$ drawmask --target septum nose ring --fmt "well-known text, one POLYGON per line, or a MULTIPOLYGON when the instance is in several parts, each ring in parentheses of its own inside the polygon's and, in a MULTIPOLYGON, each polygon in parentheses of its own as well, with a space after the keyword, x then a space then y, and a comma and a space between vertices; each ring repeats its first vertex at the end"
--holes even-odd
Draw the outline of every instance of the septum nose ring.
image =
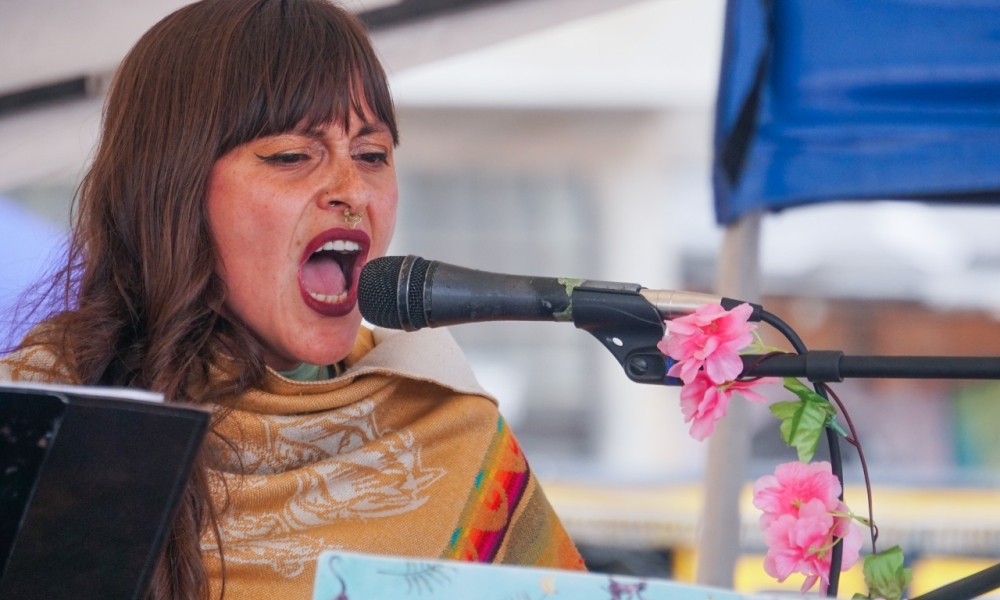
POLYGON ((360 212, 356 214, 352 214, 349 207, 345 207, 344 212, 344 219, 346 224, 353 230, 360 222, 362 218, 363 214, 360 212))

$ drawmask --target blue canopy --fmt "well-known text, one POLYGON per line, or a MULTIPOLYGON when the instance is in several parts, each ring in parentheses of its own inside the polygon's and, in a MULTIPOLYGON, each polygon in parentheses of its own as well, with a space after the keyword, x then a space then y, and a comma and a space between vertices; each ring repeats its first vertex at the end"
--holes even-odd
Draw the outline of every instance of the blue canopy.
POLYGON ((1000 0, 729 0, 716 119, 714 178, 717 221, 728 224, 747 213, 832 200, 873 199, 912 199, 995 203, 1000 197, 1000 0))
POLYGON ((39 283, 50 269, 60 266, 65 252, 66 234, 61 228, 48 222, 0 195, 0 350, 16 343, 33 323, 14 323, 10 320, 18 317, 16 310, 23 294, 34 284, 39 283))

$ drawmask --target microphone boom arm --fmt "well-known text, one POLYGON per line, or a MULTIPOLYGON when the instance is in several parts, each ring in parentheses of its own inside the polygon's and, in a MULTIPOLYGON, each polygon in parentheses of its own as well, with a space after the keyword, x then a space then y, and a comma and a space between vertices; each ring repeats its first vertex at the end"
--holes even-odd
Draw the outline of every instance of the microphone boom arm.
POLYGON ((666 373, 673 361, 667 357, 657 348, 657 343, 664 337, 665 325, 656 306, 644 296, 640 285, 585 281, 573 290, 571 296, 571 307, 574 326, 587 331, 611 352, 633 382, 651 384, 680 384, 679 380, 667 377, 666 373))
MULTIPOLYGON (((710 295, 685 292, 666 292, 644 288, 636 284, 623 284, 593 281, 584 281, 572 290, 570 308, 574 325, 590 333, 608 350, 622 366, 628 379, 639 383, 665 385, 682 385, 680 379, 665 375, 674 362, 656 347, 666 331, 662 316, 689 314, 692 306, 713 300, 710 295)), ((745 374, 751 376, 804 377, 813 383, 842 381, 848 378, 1000 380, 1000 357, 876 356, 849 356, 840 351, 814 350, 801 354, 785 354, 768 356, 744 355, 745 374)), ((727 301, 735 304, 739 302, 723 298, 723 305, 727 301)))
POLYGON ((928 379, 1000 380, 1000 357, 950 356, 849 356, 840 351, 816 350, 798 354, 780 354, 768 356, 742 355, 746 375, 753 376, 804 377, 814 383, 840 382, 847 378, 928 379))

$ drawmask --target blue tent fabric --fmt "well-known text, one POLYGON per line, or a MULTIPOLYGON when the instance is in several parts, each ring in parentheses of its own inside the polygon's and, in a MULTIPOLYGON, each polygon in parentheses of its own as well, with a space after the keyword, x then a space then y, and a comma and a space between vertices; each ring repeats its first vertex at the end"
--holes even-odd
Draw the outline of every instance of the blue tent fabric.
POLYGON ((729 0, 716 118, 714 179, 717 221, 726 225, 751 212, 833 200, 880 199, 918 199, 938 201, 993 202, 1000 200, 1000 0, 729 0))
POLYGON ((32 324, 11 321, 18 317, 17 308, 21 297, 32 285, 41 281, 48 271, 62 264, 65 255, 67 235, 63 229, 39 217, 10 200, 0 196, 0 350, 16 343, 32 324))

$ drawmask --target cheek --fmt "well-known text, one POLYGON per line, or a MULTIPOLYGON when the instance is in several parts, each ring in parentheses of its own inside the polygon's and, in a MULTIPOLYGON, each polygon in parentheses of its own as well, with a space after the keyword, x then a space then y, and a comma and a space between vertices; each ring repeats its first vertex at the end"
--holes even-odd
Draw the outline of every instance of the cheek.
POLYGON ((235 210, 234 203, 231 199, 235 191, 224 185, 212 184, 210 189, 206 207, 211 234, 217 253, 220 275, 228 285, 232 283, 230 279, 239 272, 238 258, 245 255, 243 251, 247 248, 246 240, 248 215, 235 210))
POLYGON ((373 245, 371 258, 382 256, 386 253, 394 231, 398 202, 398 190, 394 187, 381 196, 377 202, 373 202, 370 208, 372 214, 373 232, 373 245))
POLYGON ((268 257, 274 258, 277 254, 273 242, 283 222, 273 210, 274 203, 261 201, 246 187, 227 181, 214 180, 210 183, 206 205, 208 220, 218 259, 217 271, 232 295, 239 295, 251 280, 263 281, 275 275, 266 268, 268 257))

